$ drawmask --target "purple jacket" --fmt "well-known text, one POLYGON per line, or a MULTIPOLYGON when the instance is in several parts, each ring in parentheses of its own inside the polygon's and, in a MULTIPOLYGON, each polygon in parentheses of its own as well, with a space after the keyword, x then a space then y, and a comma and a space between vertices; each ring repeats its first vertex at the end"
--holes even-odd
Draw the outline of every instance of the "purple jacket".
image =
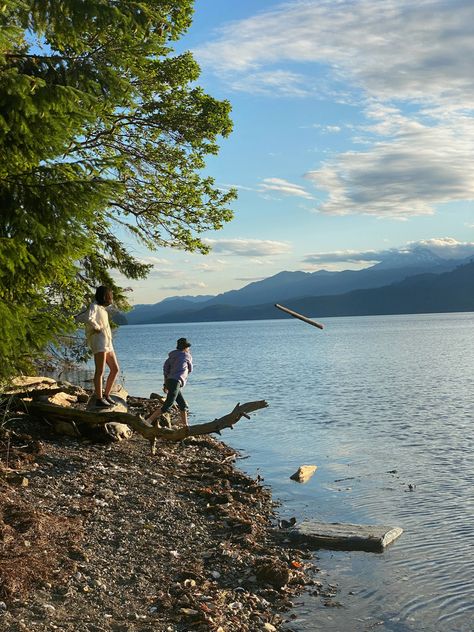
POLYGON ((165 362, 163 367, 164 377, 165 381, 168 378, 178 380, 183 388, 185 386, 189 373, 193 371, 192 357, 189 351, 176 349, 170 352, 168 357, 165 362))

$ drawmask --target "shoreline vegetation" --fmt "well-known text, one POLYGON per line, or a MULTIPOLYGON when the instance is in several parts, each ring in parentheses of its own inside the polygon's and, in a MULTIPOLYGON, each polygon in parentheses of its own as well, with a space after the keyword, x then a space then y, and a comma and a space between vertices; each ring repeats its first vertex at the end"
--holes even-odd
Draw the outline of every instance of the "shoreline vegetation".
MULTIPOLYGON (((126 440, 97 440, 58 435, 46 420, 21 412, 8 411, 8 400, 4 397, 0 441, 0 541, 3 549, 0 564, 0 627, 11 632, 37 630, 143 632, 150 630, 173 632, 192 630, 220 632, 247 631, 297 630, 296 614, 292 613, 293 599, 302 592, 320 597, 322 605, 335 606, 333 585, 325 587, 317 578, 314 553, 287 543, 269 489, 237 468, 238 454, 224 443, 204 434, 177 442, 159 440, 155 457, 150 454, 148 445, 138 433, 126 440)), ((156 405, 156 399, 128 397, 129 412, 147 416, 156 405)), ((178 423, 178 415, 172 414, 171 425, 178 423)))

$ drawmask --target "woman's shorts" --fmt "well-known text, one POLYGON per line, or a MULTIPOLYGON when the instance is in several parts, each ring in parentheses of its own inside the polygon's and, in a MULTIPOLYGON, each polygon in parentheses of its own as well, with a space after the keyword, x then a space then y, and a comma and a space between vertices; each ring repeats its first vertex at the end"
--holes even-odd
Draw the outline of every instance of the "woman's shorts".
POLYGON ((112 341, 102 332, 97 333, 92 333, 89 337, 88 335, 87 341, 92 352, 94 354, 102 352, 114 352, 112 341))

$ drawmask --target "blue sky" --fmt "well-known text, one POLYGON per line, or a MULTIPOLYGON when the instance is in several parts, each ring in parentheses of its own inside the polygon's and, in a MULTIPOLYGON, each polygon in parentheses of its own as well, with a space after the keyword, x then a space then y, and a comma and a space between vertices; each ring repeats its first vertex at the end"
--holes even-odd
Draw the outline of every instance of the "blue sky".
POLYGON ((240 198, 233 204, 236 218, 221 231, 205 234, 214 251, 206 256, 162 249, 151 254, 134 246, 135 253, 155 266, 147 280, 131 283, 133 303, 154 303, 168 296, 214 294, 240 287, 283 270, 356 269, 382 260, 387 253, 414 248, 421 242, 446 259, 474 254, 474 3, 470 0, 318 0, 280 2, 269 0, 196 0, 194 24, 175 50, 192 50, 202 69, 199 85, 215 97, 228 99, 233 107, 234 134, 222 141, 220 154, 208 161, 207 171, 221 188, 237 186, 240 198))

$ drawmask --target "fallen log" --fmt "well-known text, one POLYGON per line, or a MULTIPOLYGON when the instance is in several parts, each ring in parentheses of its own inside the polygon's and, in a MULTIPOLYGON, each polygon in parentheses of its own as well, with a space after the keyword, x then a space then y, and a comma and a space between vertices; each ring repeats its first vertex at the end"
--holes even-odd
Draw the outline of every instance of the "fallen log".
POLYGON ((174 429, 157 427, 148 425, 143 419, 130 413, 111 410, 94 411, 63 407, 39 402, 19 400, 18 405, 25 411, 32 415, 45 418, 53 422, 64 421, 79 423, 86 423, 90 425, 100 425, 112 422, 126 424, 152 443, 152 450, 156 439, 162 439, 168 441, 180 441, 188 437, 221 432, 224 428, 231 428, 243 417, 249 419, 249 413, 268 407, 268 403, 264 400, 248 402, 242 404, 238 403, 230 413, 210 422, 174 429))

